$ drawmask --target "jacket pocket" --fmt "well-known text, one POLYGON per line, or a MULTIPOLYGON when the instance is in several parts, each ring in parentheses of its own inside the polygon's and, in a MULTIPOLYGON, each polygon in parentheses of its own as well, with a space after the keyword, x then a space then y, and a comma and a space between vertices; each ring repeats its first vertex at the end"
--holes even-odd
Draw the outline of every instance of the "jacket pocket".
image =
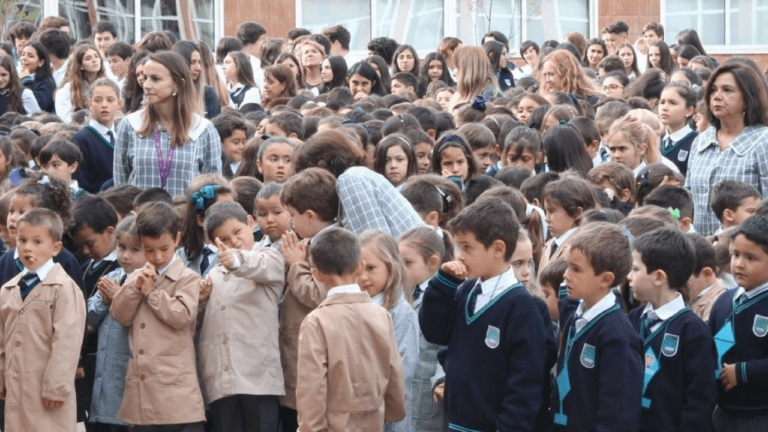
MULTIPOLYGON (((239 375, 246 376, 259 376, 263 375, 267 372, 263 367, 263 362, 262 360, 270 349, 269 344, 257 335, 248 335, 235 333, 231 335, 230 344, 230 358, 233 368, 239 375)), ((275 361, 279 364, 279 357, 275 361)))
POLYGON ((183 382, 183 377, 189 374, 189 372, 185 370, 178 356, 156 356, 153 361, 154 366, 151 370, 153 371, 151 379, 156 379, 159 384, 165 386, 180 386, 183 382))

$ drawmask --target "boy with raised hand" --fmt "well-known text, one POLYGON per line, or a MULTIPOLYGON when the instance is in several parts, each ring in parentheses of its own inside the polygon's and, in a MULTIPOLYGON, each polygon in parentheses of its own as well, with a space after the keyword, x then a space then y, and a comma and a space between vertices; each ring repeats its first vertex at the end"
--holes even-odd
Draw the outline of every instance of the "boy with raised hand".
POLYGON ((628 317, 643 340, 643 350, 645 357, 645 372, 640 427, 640 431, 689 431, 706 432, 711 430, 711 414, 716 403, 716 386, 711 374, 715 363, 714 345, 706 324, 687 306, 681 293, 693 272, 695 264, 695 254, 692 243, 678 229, 664 228, 640 236, 634 241, 632 269, 627 277, 636 300, 647 303, 644 308, 635 308, 628 317))
POLYGON ((419 316, 421 329, 427 341, 448 347, 444 365, 446 376, 446 415, 449 421, 449 429, 461 431, 535 431, 545 382, 546 336, 540 312, 529 293, 517 280, 510 262, 516 246, 520 226, 511 207, 496 197, 478 201, 462 210, 449 224, 460 248, 458 260, 445 263, 426 289, 419 316))

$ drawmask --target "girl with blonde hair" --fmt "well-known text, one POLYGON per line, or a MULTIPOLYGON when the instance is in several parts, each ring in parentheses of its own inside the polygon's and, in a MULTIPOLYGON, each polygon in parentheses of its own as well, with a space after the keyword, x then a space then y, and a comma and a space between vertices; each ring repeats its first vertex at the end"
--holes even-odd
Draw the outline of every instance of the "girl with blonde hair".
POLYGON ((542 83, 540 92, 542 96, 556 91, 560 91, 578 96, 590 100, 590 103, 594 104, 600 94, 600 90, 596 88, 584 73, 581 66, 575 57, 571 53, 566 50, 556 50, 547 56, 544 60, 540 74, 540 82, 542 83), (590 99, 594 99, 593 103, 590 99))
POLYGON ((607 144, 612 160, 624 165, 633 170, 635 177, 648 165, 655 163, 662 163, 677 172, 679 171, 675 165, 666 158, 662 157, 659 146, 659 138, 657 132, 650 126, 634 116, 627 115, 614 122, 604 140, 607 144))
POLYGON ((472 46, 461 47, 455 51, 454 56, 456 67, 457 92, 453 97, 450 106, 451 111, 458 104, 470 102, 474 101, 476 97, 480 96, 489 97, 498 97, 502 96, 495 74, 494 69, 483 48, 472 46))

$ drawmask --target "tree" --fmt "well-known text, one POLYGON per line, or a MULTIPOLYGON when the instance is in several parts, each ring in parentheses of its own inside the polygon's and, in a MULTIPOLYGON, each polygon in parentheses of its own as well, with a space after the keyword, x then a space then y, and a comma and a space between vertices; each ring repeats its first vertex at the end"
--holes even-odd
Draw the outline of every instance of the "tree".
POLYGON ((5 41, 9 39, 9 31, 11 25, 19 21, 27 21, 34 22, 39 16, 41 11, 38 9, 33 9, 19 0, 0 0, 0 41, 5 41))

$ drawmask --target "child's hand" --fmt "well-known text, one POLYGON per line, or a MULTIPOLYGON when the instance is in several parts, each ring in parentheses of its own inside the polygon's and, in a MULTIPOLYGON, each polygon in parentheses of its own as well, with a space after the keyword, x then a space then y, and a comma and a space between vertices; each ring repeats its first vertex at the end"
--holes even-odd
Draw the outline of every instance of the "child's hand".
POLYGON ((449 275, 454 277, 458 279, 466 279, 467 275, 467 270, 465 265, 458 261, 451 261, 445 263, 441 266, 441 270, 449 275))
POLYGON ((230 269, 234 266, 235 262, 234 252, 228 247, 217 237, 215 240, 216 247, 219 249, 218 258, 219 262, 223 265, 228 269, 230 269))
POLYGON ((21 79, 31 75, 28 70, 28 69, 24 67, 20 67, 19 70, 19 79, 21 79))
POLYGON ((442 383, 435 386, 433 393, 433 398, 436 403, 440 402, 443 399, 444 395, 445 385, 446 384, 442 383))
POLYGON ((42 398, 42 400, 43 404, 46 409, 53 409, 60 408, 65 403, 62 401, 56 401, 44 398, 42 398))
POLYGON ((140 290, 143 295, 146 296, 152 291, 156 278, 156 270, 154 266, 150 263, 146 263, 136 278, 134 282, 136 289, 140 290))
POLYGON ((369 96, 369 95, 363 92, 357 92, 354 97, 354 101, 357 102, 369 96))
POLYGON ((100 278, 97 284, 98 290, 102 297, 104 304, 110 304, 115 295, 120 288, 120 286, 118 282, 114 280, 106 278, 100 278))
POLYGON ((728 392, 738 384, 736 376, 736 371, 735 364, 725 364, 722 370, 720 375, 720 379, 725 391, 728 392))
POLYGON ((200 279, 200 285, 199 302, 202 303, 208 301, 212 290, 213 285, 212 284, 212 280, 210 276, 208 276, 204 279, 200 279))
POLYGON ((281 246, 282 252, 285 264, 289 267, 297 262, 306 261, 307 257, 307 252, 306 245, 297 239, 298 238, 294 231, 289 231, 282 235, 281 246))

